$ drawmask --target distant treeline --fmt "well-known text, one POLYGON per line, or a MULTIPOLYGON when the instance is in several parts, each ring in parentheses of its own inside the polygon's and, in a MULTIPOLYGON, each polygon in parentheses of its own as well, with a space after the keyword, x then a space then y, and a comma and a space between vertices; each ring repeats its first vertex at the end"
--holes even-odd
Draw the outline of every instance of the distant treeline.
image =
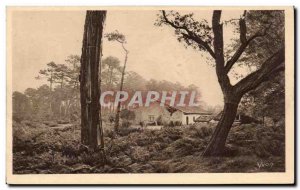
MULTIPOLYGON (((63 64, 57 64, 53 62, 47 63, 45 68, 41 70, 35 78, 39 80, 47 81, 48 84, 44 84, 37 88, 27 88, 23 93, 17 91, 13 92, 13 115, 15 120, 30 119, 71 119, 72 117, 79 118, 80 114, 80 94, 79 90, 80 64, 80 56, 76 55, 69 55, 63 64)), ((172 82, 164 80, 160 81, 153 79, 147 80, 137 73, 133 71, 128 71, 125 75, 123 90, 127 92, 144 91, 198 91, 198 87, 192 84, 186 87, 178 82, 172 82)), ((110 56, 102 60, 101 71, 101 91, 118 91, 121 79, 122 67, 118 58, 110 56)), ((103 110, 105 112, 113 113, 115 104, 110 107, 103 110)))

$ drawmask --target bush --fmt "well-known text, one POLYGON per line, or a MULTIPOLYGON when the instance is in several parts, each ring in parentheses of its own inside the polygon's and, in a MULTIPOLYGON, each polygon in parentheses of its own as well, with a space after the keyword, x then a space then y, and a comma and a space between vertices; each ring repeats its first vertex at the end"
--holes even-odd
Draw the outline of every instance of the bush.
POLYGON ((134 120, 136 116, 135 117, 135 112, 130 110, 125 109, 121 111, 120 114, 120 118, 126 120, 134 120))
POLYGON ((187 138, 182 138, 184 139, 179 139, 175 141, 175 142, 170 145, 173 146, 174 146, 174 151, 173 149, 174 153, 178 156, 182 156, 191 155, 194 153, 195 149, 198 146, 196 145, 195 145, 191 139, 187 138))
POLYGON ((256 140, 256 147, 255 152, 257 156, 261 157, 280 156, 284 157, 285 155, 285 140, 283 131, 277 130, 273 128, 265 127, 258 130, 257 131, 255 136, 256 140))
POLYGON ((131 156, 132 156, 131 159, 136 162, 145 162, 149 160, 150 156, 150 154, 148 150, 146 150, 148 149, 143 147, 137 146, 133 149, 131 156))
POLYGON ((182 126, 182 122, 180 121, 175 121, 174 124, 176 126, 182 126))
POLYGON ((162 116, 160 114, 156 121, 157 123, 157 125, 163 125, 163 123, 162 116))
POLYGON ((155 166, 154 171, 156 173, 168 173, 170 170, 170 164, 167 162, 159 162, 154 165, 155 166))
POLYGON ((285 153, 285 141, 284 128, 278 127, 266 127, 256 124, 242 124, 242 125, 232 128, 229 135, 228 140, 229 143, 239 148, 239 155, 255 155, 261 158, 267 158, 277 156, 284 157, 285 153))
POLYGON ((164 127, 163 129, 162 127, 161 133, 165 136, 166 136, 172 140, 174 141, 182 137, 183 133, 183 131, 177 128, 171 127, 164 127))
POLYGON ((210 127, 199 127, 192 125, 194 126, 189 127, 189 130, 190 128, 192 134, 190 134, 194 137, 201 138, 203 138, 209 137, 213 134, 214 128, 210 127))
POLYGON ((139 124, 141 127, 145 127, 146 126, 145 122, 141 121, 140 120, 139 124))
POLYGON ((256 159, 253 159, 253 157, 245 156, 241 157, 233 158, 224 163, 220 168, 220 169, 224 171, 225 170, 229 172, 241 172, 245 171, 246 168, 252 168, 256 166, 256 159))
POLYGON ((169 127, 173 127, 176 126, 174 122, 172 121, 170 121, 168 125, 169 127))
POLYGON ((57 123, 52 121, 45 121, 44 124, 50 127, 56 127, 57 125, 57 123))
POLYGON ((128 120, 123 120, 121 126, 123 128, 129 128, 131 126, 131 122, 127 121, 128 120))
POLYGON ((114 139, 116 135, 115 131, 110 129, 104 129, 104 132, 103 133, 105 137, 110 137, 108 138, 114 139))
POLYGON ((136 132, 140 132, 142 130, 138 128, 133 128, 127 127, 129 128, 120 128, 118 134, 121 136, 127 136, 132 133, 136 132))
POLYGON ((19 123, 25 118, 22 116, 20 116, 16 114, 13 114, 12 119, 13 117, 13 121, 17 121, 15 122, 19 123))
POLYGON ((104 166, 104 158, 102 153, 101 152, 87 153, 85 152, 81 154, 81 158, 80 161, 85 164, 92 166, 97 166, 95 165, 103 164, 104 166))
POLYGON ((69 121, 65 120, 59 120, 58 119, 57 124, 66 124, 71 123, 69 121))

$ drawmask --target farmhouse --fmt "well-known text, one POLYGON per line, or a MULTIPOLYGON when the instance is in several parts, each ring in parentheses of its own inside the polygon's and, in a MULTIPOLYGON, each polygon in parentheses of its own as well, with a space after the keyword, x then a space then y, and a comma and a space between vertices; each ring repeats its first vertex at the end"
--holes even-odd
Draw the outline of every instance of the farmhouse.
POLYGON ((206 116, 211 114, 206 112, 198 107, 176 107, 165 104, 165 106, 160 106, 160 102, 158 101, 152 104, 148 107, 143 107, 131 108, 131 110, 135 112, 135 123, 139 124, 148 125, 167 125, 171 124, 176 125, 187 125, 195 123, 197 118, 201 116, 206 116))
POLYGON ((199 107, 178 107, 177 110, 180 114, 182 124, 185 125, 192 124, 196 122, 201 122, 205 121, 206 122, 210 116, 213 114, 200 109, 199 107))

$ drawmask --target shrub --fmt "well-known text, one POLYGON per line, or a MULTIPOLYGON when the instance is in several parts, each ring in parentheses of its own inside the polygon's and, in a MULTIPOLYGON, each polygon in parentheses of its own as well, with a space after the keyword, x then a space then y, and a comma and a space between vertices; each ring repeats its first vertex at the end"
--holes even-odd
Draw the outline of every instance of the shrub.
POLYGON ((159 162, 155 164, 154 167, 155 167, 154 170, 155 173, 168 173, 170 170, 170 164, 167 162, 159 162))
POLYGON ((168 126, 170 127, 174 127, 175 125, 173 121, 170 121, 168 126))
POLYGON ((116 135, 115 131, 110 129, 104 129, 104 132, 103 133, 105 137, 110 137, 108 138, 114 139, 116 135))
POLYGON ((140 120, 139 124, 141 127, 145 127, 146 126, 145 122, 141 121, 140 120))
POLYGON ((52 121, 45 121, 44 124, 50 127, 56 127, 57 125, 57 123, 52 121))
POLYGON ((182 126, 182 122, 180 121, 175 121, 174 125, 175 123, 175 126, 182 126))
POLYGON ((241 172, 245 171, 245 168, 251 167, 252 169, 255 165, 256 167, 256 159, 253 159, 253 157, 245 156, 241 157, 239 157, 233 158, 224 163, 220 168, 222 171, 237 172, 241 172))
POLYGON ((69 121, 65 120, 58 120, 57 123, 60 124, 66 124, 71 123, 69 121))
POLYGON ((135 112, 130 110, 125 109, 121 111, 120 114, 120 118, 126 120, 134 120, 136 116, 135 117, 135 112))
POLYGON ((118 134, 121 136, 127 136, 132 133, 136 132, 140 132, 142 130, 138 128, 133 128, 127 127, 129 128, 120 128, 118 134))
POLYGON ((13 117, 13 121, 17 121, 15 122, 19 123, 25 118, 22 116, 20 116, 16 114, 12 114, 14 115, 11 117, 13 117))
POLYGON ((214 128, 210 127, 198 127, 193 125, 193 126, 190 127, 189 129, 190 129, 192 134, 190 134, 194 137, 199 138, 204 138, 209 137, 213 134, 214 128))
POLYGON ((85 152, 81 154, 81 159, 79 160, 83 163, 91 166, 95 166, 100 164, 104 164, 104 158, 102 153, 101 152, 87 153, 85 152))
POLYGON ((157 125, 163 125, 163 123, 162 116, 160 114, 159 117, 156 119, 157 125))
POLYGON ((269 127, 263 127, 258 129, 255 135, 256 141, 256 147, 255 152, 257 156, 262 157, 276 156, 280 156, 284 157, 285 153, 285 144, 284 131, 273 129, 275 128, 269 127))
POLYGON ((137 146, 132 150, 131 156, 133 156, 130 158, 136 162, 144 162, 149 160, 150 156, 150 154, 148 150, 146 149, 148 148, 137 146))
POLYGON ((193 154, 194 150, 195 152, 195 147, 191 141, 191 139, 183 138, 184 139, 179 139, 175 141, 175 142, 170 145, 175 147, 174 148, 174 149, 176 156, 184 156, 193 154))
POLYGON ((123 120, 121 126, 123 128, 129 128, 131 126, 131 122, 127 121, 128 120, 123 120))
POLYGON ((161 134, 169 138, 174 141, 182 137, 183 133, 182 130, 179 129, 174 127, 164 127, 163 129, 162 127, 161 134))

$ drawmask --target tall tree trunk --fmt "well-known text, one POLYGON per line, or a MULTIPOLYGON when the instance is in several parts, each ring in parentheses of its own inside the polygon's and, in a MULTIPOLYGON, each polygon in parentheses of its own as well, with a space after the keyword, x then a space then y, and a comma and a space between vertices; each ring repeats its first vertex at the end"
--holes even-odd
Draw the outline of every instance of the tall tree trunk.
MULTIPOLYGON (((123 89, 124 78, 125 74, 126 66, 128 56, 128 52, 124 47, 122 43, 123 50, 124 49, 126 54, 125 55, 124 67, 123 67, 120 86, 120 91, 124 90, 123 89)), ((121 104, 122 103, 118 102, 117 107, 115 121, 115 125, 114 127, 116 132, 118 132, 119 128, 119 122, 120 116, 121 104)))
POLYGON ((52 114, 52 85, 53 81, 52 77, 53 79, 52 72, 51 70, 50 77, 50 84, 49 85, 50 89, 49 96, 50 94, 49 108, 49 114, 53 115, 52 114))
MULTIPOLYGON (((109 67, 110 71, 109 84, 109 88, 107 89, 112 90, 112 82, 113 68, 111 67, 109 67)), ((113 109, 112 110, 112 105, 110 105, 109 110, 109 114, 111 114, 113 109)), ((112 97, 110 97, 110 102, 112 102, 112 97)))
POLYGON ((53 79, 52 71, 51 70, 50 77, 50 82, 49 80, 50 84, 50 93, 52 91, 52 87, 53 79))
POLYGON ((63 80, 64 76, 62 74, 61 81, 61 90, 63 87, 63 80))
POLYGON ((100 54, 102 49, 101 44, 102 44, 103 28, 106 16, 106 11, 87 11, 84 29, 83 43, 81 60, 80 81, 81 107, 81 142, 86 145, 94 149, 97 148, 98 142, 97 138, 99 131, 99 127, 102 131, 102 128, 99 116, 100 112, 100 106, 99 99, 100 95, 99 88, 99 80, 98 76, 99 72, 99 64, 101 59, 100 54))

